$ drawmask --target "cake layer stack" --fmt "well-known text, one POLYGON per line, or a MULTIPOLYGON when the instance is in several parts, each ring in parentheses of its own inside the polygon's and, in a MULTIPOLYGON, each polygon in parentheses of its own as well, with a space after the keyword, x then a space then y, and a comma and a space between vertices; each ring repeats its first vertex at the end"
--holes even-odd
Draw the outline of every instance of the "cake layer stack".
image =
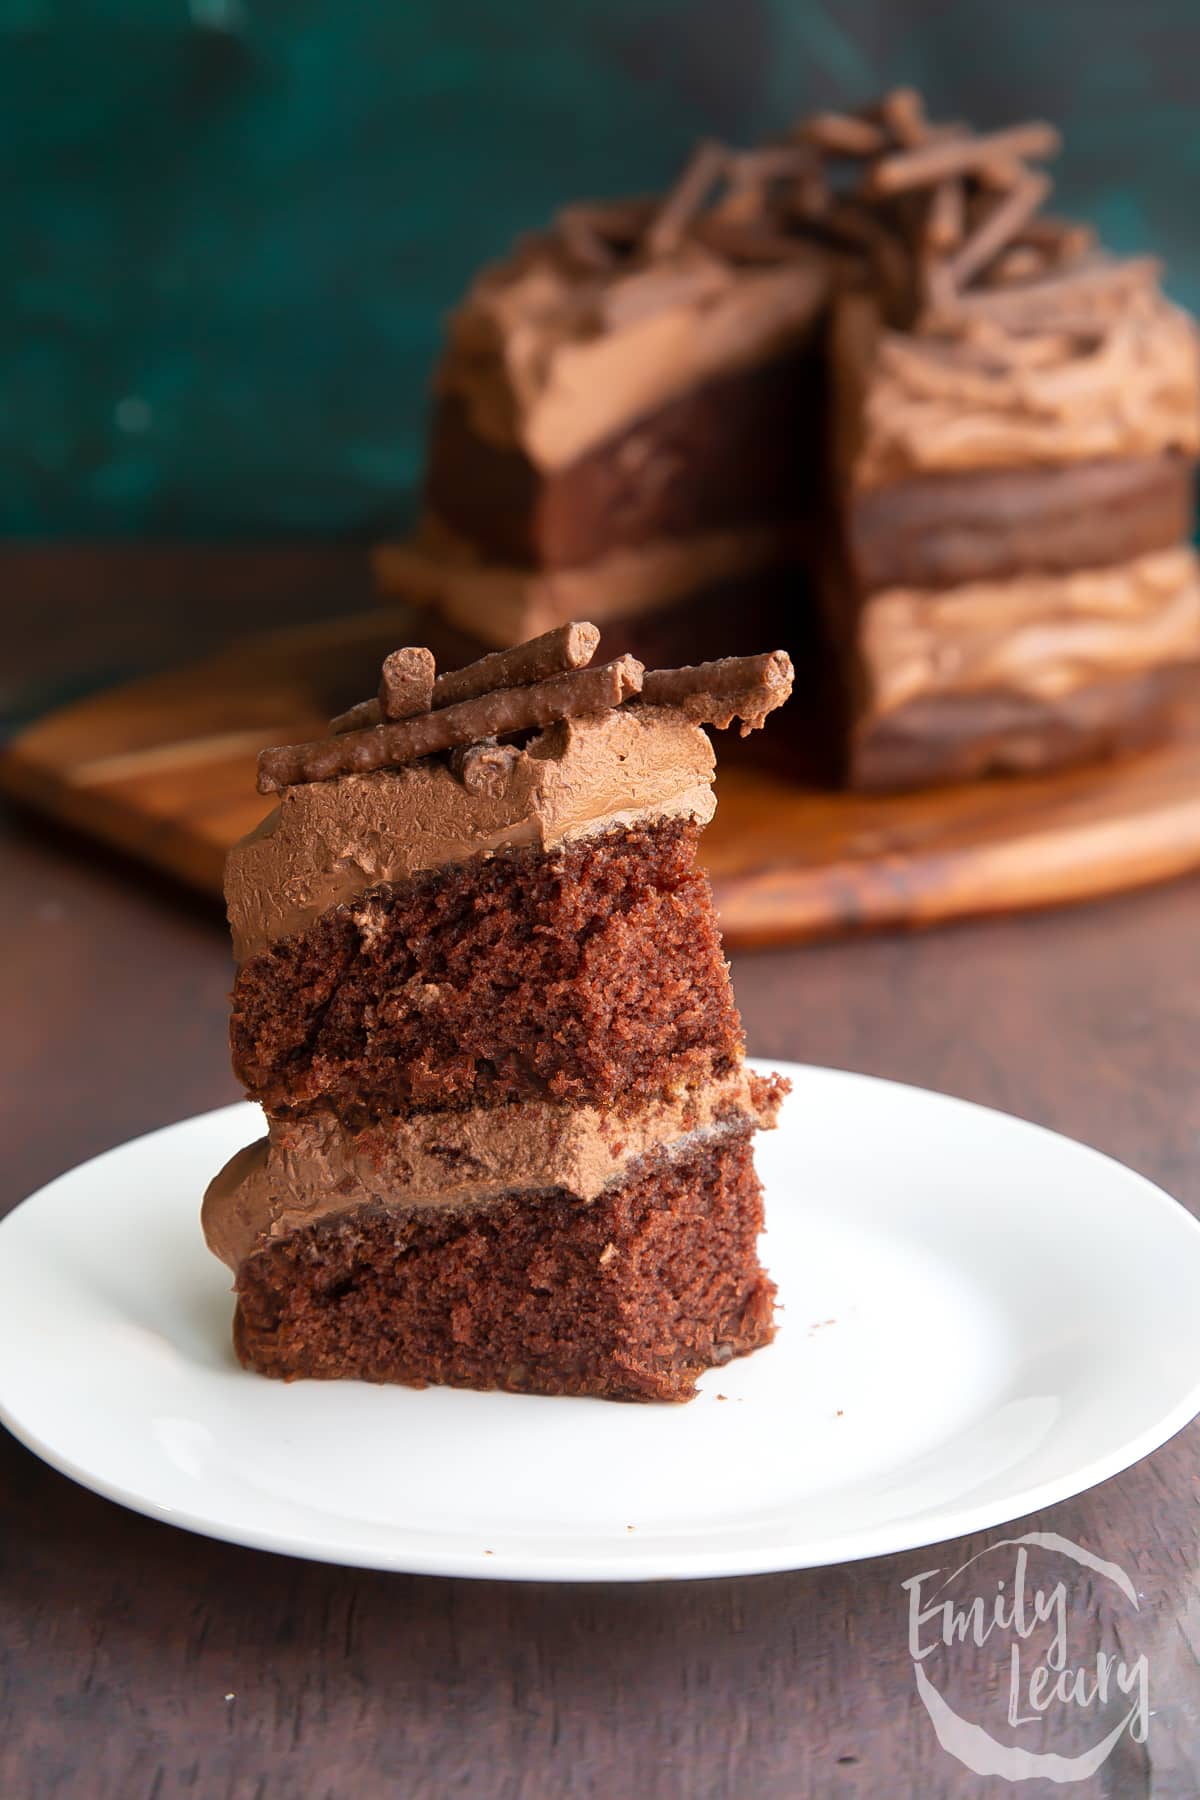
POLYGON ((236 1275, 236 1348, 246 1366, 273 1376, 340 1376, 643 1399, 687 1399, 701 1370, 765 1343, 771 1335, 773 1289, 756 1257, 762 1198, 752 1162, 752 1133, 774 1122, 782 1087, 749 1072, 707 880, 696 868, 697 838, 713 810, 713 749, 700 723, 758 723, 791 687, 785 656, 649 674, 631 657, 587 668, 598 633, 577 625, 434 682, 427 651, 389 658, 379 699, 354 710, 327 741, 263 754, 261 784, 281 793, 277 809, 229 855, 226 890, 238 964, 232 1023, 234 1070, 267 1114, 268 1136, 239 1153, 210 1186, 203 1212, 208 1243, 236 1275))

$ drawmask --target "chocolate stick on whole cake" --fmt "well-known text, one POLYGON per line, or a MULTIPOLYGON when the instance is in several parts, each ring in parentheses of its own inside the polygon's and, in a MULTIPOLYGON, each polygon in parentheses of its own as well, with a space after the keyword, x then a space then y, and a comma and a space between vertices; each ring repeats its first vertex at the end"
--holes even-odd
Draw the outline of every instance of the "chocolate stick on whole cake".
POLYGON ((336 1377, 648 1400, 687 1400, 703 1370, 765 1345, 773 1334, 773 1287, 757 1259, 763 1202, 752 1159, 753 1132, 772 1125, 786 1084, 749 1073, 708 882, 695 865, 699 833, 714 811, 712 746, 699 721, 754 729, 790 694, 792 669, 782 652, 647 673, 630 656, 593 670, 594 627, 569 623, 550 638, 440 679, 411 651, 387 659, 382 695, 321 743, 263 752, 261 785, 282 791, 276 810, 229 854, 225 884, 238 964, 231 1033, 235 1072, 267 1115, 268 1136, 240 1151, 211 1183, 202 1209, 206 1239, 236 1279, 235 1344, 243 1365, 271 1377, 336 1377), (392 676, 403 706, 422 685, 428 710, 393 721, 383 717, 392 676))
POLYGON ((1087 226, 1044 213, 1059 133, 1040 120, 982 133, 930 120, 913 90, 897 89, 856 113, 817 113, 780 142, 745 152, 705 143, 665 197, 575 209, 477 279, 454 318, 436 382, 423 524, 413 541, 377 552, 381 585, 436 610, 460 641, 501 645, 586 611, 602 621, 609 642, 655 660, 695 660, 775 641, 806 650, 843 781, 877 790, 1046 768, 1114 753, 1170 730, 1180 700, 1200 690, 1200 580, 1191 543, 1194 466, 1200 443, 1200 359, 1194 322, 1162 294, 1155 260, 1104 255, 1087 226))

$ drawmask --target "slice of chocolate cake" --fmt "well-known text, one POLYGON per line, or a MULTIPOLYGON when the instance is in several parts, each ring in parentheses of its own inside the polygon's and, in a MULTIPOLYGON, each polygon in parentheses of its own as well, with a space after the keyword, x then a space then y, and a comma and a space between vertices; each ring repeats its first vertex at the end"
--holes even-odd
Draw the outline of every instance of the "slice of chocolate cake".
POLYGON ((400 651, 386 661, 379 696, 336 721, 329 740, 262 753, 259 786, 281 794, 277 809, 229 855, 226 886, 238 966, 231 1031, 235 1072, 267 1113, 268 1137, 237 1154, 210 1186, 203 1208, 207 1242, 236 1275, 235 1346, 244 1365, 269 1375, 359 1378, 636 1399, 688 1399, 701 1371, 770 1340, 774 1291, 756 1256, 762 1199, 750 1152, 753 1131, 773 1124, 783 1085, 749 1073, 707 879, 695 866, 698 835, 713 812, 713 753, 702 724, 757 726, 790 692, 791 666, 781 653, 649 674, 631 656, 594 668, 595 627, 574 625, 435 680, 428 651, 400 651))

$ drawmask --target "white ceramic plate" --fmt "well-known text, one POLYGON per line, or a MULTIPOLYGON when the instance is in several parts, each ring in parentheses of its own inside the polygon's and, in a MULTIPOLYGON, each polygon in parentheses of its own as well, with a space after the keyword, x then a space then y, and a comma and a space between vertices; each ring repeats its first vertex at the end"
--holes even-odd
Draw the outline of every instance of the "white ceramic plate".
POLYGON ((205 1182, 231 1152, 261 1131, 257 1110, 241 1104, 167 1128, 99 1157, 47 1186, 0 1225, 0 1419, 47 1462, 100 1493, 159 1519, 242 1544, 379 1569, 524 1579, 637 1579, 727 1575, 802 1567, 911 1548, 1003 1522, 1091 1486, 1158 1447, 1200 1409, 1200 1225, 1157 1187, 1100 1154, 1014 1118, 930 1093, 850 1074, 797 1066, 779 1132, 758 1140, 768 1199, 766 1254, 785 1308, 774 1345, 704 1377, 699 1398, 681 1407, 311 1382, 283 1385, 240 1371, 231 1353, 229 1277, 204 1249, 196 1216, 205 1182))

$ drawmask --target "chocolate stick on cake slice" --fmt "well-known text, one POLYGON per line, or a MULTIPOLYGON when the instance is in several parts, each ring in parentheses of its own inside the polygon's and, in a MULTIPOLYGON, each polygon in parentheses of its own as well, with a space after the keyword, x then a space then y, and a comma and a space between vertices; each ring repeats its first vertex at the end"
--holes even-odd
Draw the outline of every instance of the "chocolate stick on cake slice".
POLYGON ((383 688, 397 677, 389 671, 401 666, 407 671, 410 663, 398 664, 398 659, 426 659, 428 664, 428 693, 422 686, 423 702, 408 709, 415 713, 443 707, 479 697, 493 690, 529 685, 589 664, 601 637, 595 625, 572 620, 523 644, 488 655, 473 663, 434 678, 432 654, 426 649, 396 651, 385 660, 379 698, 361 702, 331 721, 330 731, 340 734, 410 715, 389 706, 383 688))
POLYGON ((341 1377, 648 1400, 687 1400, 703 1370, 764 1345, 773 1333, 773 1288, 757 1257, 763 1203, 751 1156, 753 1132, 774 1123, 784 1085, 749 1073, 707 880, 695 865, 699 833, 714 809, 712 744, 695 720, 758 726, 790 693, 791 666, 781 653, 648 674, 631 658, 561 670, 561 660, 591 656, 598 633, 579 625, 566 635, 457 672, 448 705, 418 715, 263 754, 264 779, 281 792, 276 811, 229 855, 226 886, 238 965, 231 1032, 235 1072, 266 1113, 267 1136, 237 1154, 211 1184, 203 1206, 206 1238, 235 1276, 235 1347, 245 1367, 275 1377, 341 1377))
POLYGON ((604 711, 641 689, 642 665, 627 655, 601 667, 575 669, 530 686, 495 689, 443 709, 303 744, 264 750, 258 758, 259 792, 270 793, 291 785, 401 765, 446 750, 497 735, 519 732, 567 718, 604 711))

